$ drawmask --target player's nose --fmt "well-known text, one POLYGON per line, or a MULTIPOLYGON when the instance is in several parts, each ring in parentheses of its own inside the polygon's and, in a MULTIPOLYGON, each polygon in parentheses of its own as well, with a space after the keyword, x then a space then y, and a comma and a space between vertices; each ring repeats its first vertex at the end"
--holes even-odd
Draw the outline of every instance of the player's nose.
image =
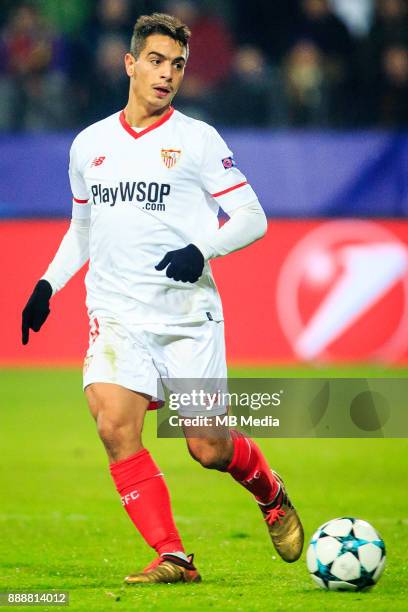
POLYGON ((170 63, 164 62, 163 63, 161 67, 162 68, 160 76, 164 79, 167 80, 171 80, 172 78, 172 68, 170 63))

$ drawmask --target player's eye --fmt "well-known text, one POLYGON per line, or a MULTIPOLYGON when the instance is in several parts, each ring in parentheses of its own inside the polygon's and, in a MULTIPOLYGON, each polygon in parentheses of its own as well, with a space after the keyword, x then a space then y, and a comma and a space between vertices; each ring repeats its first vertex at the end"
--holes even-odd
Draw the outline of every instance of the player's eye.
POLYGON ((158 65, 160 64, 160 60, 156 58, 157 59, 152 59, 151 62, 152 64, 157 66, 158 65))
POLYGON ((174 64, 177 70, 182 70, 183 66, 183 63, 177 62, 179 63, 176 63, 174 64))

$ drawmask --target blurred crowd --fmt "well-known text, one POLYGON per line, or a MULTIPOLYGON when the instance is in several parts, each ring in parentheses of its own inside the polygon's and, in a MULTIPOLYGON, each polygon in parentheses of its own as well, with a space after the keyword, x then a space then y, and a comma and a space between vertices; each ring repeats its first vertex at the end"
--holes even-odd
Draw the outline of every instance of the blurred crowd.
POLYGON ((408 126, 408 0, 157 0, 1 0, 0 27, 0 130, 35 131, 80 128, 122 108, 126 102, 129 84, 123 68, 123 56, 128 49, 133 25, 138 15, 160 11, 176 15, 189 25, 192 31, 191 52, 182 89, 175 100, 177 108, 195 117, 223 126, 357 128, 403 128, 408 126))

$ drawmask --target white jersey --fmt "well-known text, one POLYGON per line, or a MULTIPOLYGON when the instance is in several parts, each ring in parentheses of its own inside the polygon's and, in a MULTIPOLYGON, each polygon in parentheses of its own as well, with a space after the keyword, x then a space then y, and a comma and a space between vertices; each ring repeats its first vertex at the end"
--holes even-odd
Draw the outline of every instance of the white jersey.
POLYGON ((219 205, 228 213, 255 200, 256 196, 243 175, 235 166, 232 153, 214 128, 171 109, 154 124, 138 132, 127 124, 123 111, 89 126, 76 137, 71 148, 69 173, 73 197, 73 218, 90 218, 89 255, 89 270, 86 277, 87 307, 90 316, 113 317, 129 323, 177 323, 201 321, 206 319, 223 320, 222 306, 209 264, 205 264, 202 277, 195 284, 178 282, 168 278, 165 271, 156 271, 155 267, 168 251, 178 249, 202 239, 217 229, 219 205))

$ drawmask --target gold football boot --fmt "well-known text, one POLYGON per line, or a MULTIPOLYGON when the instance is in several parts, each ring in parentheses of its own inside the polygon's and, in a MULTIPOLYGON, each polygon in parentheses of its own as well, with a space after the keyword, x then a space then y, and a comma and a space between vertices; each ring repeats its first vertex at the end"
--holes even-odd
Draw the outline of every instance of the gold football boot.
POLYGON ((193 564, 194 555, 188 555, 188 563, 178 557, 170 554, 167 554, 156 558, 141 572, 136 574, 132 574, 126 577, 124 581, 128 584, 142 584, 165 583, 188 582, 201 582, 201 577, 193 564))
POLYGON ((271 472, 280 484, 280 489, 273 501, 266 505, 258 504, 264 516, 272 542, 276 550, 283 560, 290 563, 298 560, 301 555, 304 541, 304 534, 302 524, 296 511, 287 494, 283 481, 277 473, 273 471, 271 472))

